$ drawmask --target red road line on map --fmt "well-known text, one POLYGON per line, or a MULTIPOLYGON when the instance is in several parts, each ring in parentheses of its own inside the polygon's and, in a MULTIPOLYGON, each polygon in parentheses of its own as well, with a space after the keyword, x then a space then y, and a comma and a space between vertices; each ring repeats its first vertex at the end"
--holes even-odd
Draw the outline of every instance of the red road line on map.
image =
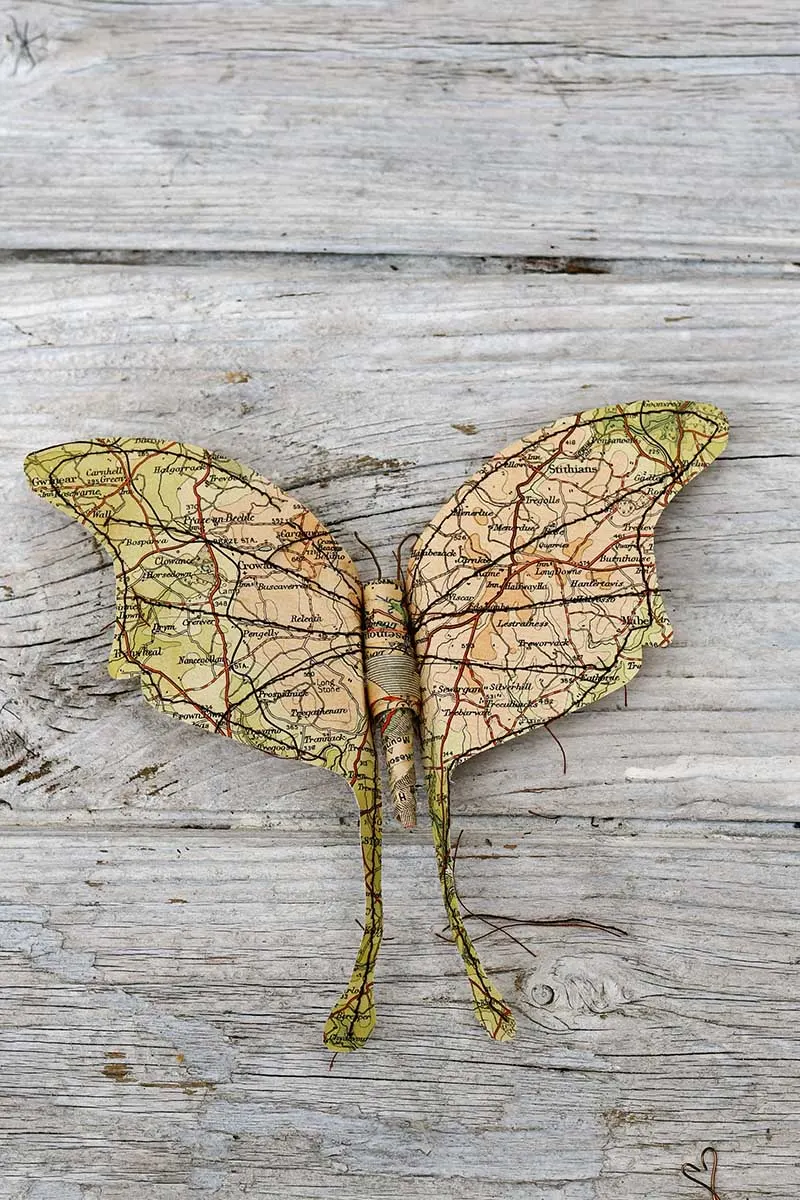
MULTIPOLYGON (((137 471, 148 461, 174 446, 176 443, 170 442, 140 459, 136 464, 133 470, 129 471, 126 463, 113 450, 109 450, 110 456, 119 462, 125 476, 123 482, 106 494, 100 503, 94 506, 85 516, 90 517, 102 507, 113 497, 119 494, 126 485, 130 487, 132 496, 136 495, 133 486, 132 476, 137 471)), ((151 537, 157 543, 145 511, 137 499, 137 503, 142 510, 145 524, 151 537)))
POLYGON ((209 456, 202 476, 194 480, 192 487, 195 498, 199 532, 210 558, 214 573, 214 583, 208 595, 208 604, 214 619, 215 628, 221 644, 223 664, 224 685, 223 689, 224 709, 224 719, 227 736, 231 737, 230 700, 230 664, 227 645, 218 614, 214 604, 214 598, 221 585, 219 566, 206 532, 201 502, 198 489, 206 482, 211 470, 212 462, 209 456))
POLYGON ((444 762, 443 753, 445 744, 459 701, 458 689, 460 681, 468 665, 468 659, 472 643, 476 633, 481 614, 477 613, 472 623, 472 629, 465 647, 464 656, 459 667, 453 688, 454 698, 454 704, 449 714, 441 740, 440 763, 441 769, 444 770, 444 762))

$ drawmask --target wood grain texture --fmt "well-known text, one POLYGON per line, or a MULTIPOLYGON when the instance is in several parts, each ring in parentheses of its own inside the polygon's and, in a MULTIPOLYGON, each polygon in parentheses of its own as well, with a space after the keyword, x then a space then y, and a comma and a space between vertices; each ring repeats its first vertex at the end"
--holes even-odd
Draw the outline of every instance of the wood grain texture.
POLYGON ((798 111, 799 22, 789 0, 517 4, 509 0, 139 3, 32 0, 0 11, 0 499, 4 504, 0 638, 0 1200, 377 1200, 701 1200, 679 1169, 710 1141, 719 1148, 722 1200, 797 1200, 798 1188, 798 666, 798 111), (426 824, 412 837, 388 823, 384 877, 388 929, 378 973, 379 1026, 367 1050, 329 1062, 320 1029, 353 959, 362 902, 354 804, 329 773, 271 759, 168 721, 105 671, 113 609, 112 569, 85 533, 26 491, 20 463, 31 448, 103 433, 178 436, 237 456, 308 502, 369 574, 356 532, 388 563, 399 539, 420 529, 471 470, 511 440, 564 413, 620 400, 678 397, 720 404, 733 424, 728 452, 669 507, 657 530, 658 573, 676 635, 670 649, 650 652, 631 689, 556 725, 568 762, 544 733, 480 756, 456 775, 454 829, 462 829, 459 888, 471 909, 542 919, 575 915, 624 928, 628 936, 564 927, 523 929, 522 946, 492 935, 477 943, 520 1020, 516 1042, 494 1045, 474 1023, 459 958, 447 941, 426 824))
POLYGON ((331 3, 42 3, 5 8, 0 76, 0 142, 3 148, 2 241, 5 246, 404 251, 655 257, 669 255, 787 262, 797 257, 798 52, 800 37, 796 5, 785 0, 706 4, 624 0, 611 6, 576 0, 556 5, 419 0, 409 3, 336 0, 331 3))
POLYGON ((371 1200, 380 1195, 453 1200, 467 1193, 488 1200, 691 1200, 698 1196, 678 1172, 710 1140, 720 1149, 719 1187, 726 1200, 795 1200, 798 1054, 796 832, 764 837, 699 832, 608 836, 531 821, 516 846, 470 838, 463 846, 461 888, 474 907, 551 916, 582 912, 626 928, 627 937, 563 928, 522 932, 535 958, 502 938, 483 941, 486 957, 521 1019, 516 1042, 503 1046, 490 1042, 474 1024, 455 950, 434 936, 443 924, 431 850, 406 838, 390 847, 386 872, 388 926, 377 992, 380 1022, 367 1051, 329 1061, 321 1052, 320 1027, 358 935, 358 866, 345 833, 310 843, 304 836, 150 832, 145 839, 106 833, 7 834, 3 846, 0 1140, 4 1169, 0 1195, 18 1200, 157 1197, 342 1197, 371 1200), (313 855, 314 867, 298 891, 297 864, 313 855))
POLYGON ((672 647, 649 652, 627 698, 615 695, 556 726, 568 758, 565 776, 557 745, 543 732, 480 756, 457 773, 456 812, 475 831, 531 811, 603 819, 793 819, 798 799, 797 609, 798 417, 795 395, 798 320, 793 281, 767 278, 684 279, 659 284, 627 278, 526 276, 383 269, 373 273, 285 260, 269 276, 259 264, 110 268, 8 264, 0 322, 6 430, 2 488, 10 517, 2 627, 7 675, 1 817, 5 824, 204 825, 326 830, 354 821, 348 790, 329 774, 272 759, 183 726, 147 709, 134 682, 108 679, 106 664, 113 613, 113 572, 86 532, 48 508, 28 491, 20 468, 24 453, 47 444, 105 434, 173 437, 223 450, 299 495, 342 540, 367 574, 372 569, 353 532, 369 540, 386 565, 401 538, 419 530, 468 473, 504 445, 556 417, 581 408, 646 397, 709 400, 728 411, 733 429, 727 454, 668 508, 656 535, 659 576, 676 634, 672 647))

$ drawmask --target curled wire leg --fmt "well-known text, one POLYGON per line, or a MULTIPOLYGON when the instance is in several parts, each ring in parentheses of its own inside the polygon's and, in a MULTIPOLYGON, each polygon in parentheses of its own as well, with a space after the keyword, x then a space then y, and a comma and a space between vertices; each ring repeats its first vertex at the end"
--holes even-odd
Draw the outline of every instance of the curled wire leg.
POLYGON ((501 933, 532 957, 537 957, 533 951, 510 932, 511 928, 526 926, 587 928, 611 934, 618 937, 628 937, 626 930, 586 919, 571 916, 559 919, 527 919, 492 913, 475 912, 465 903, 458 890, 456 879, 456 866, 463 829, 458 835, 453 846, 451 859, 453 889, 461 909, 466 917, 479 920, 488 927, 485 932, 473 938, 473 943, 495 933, 501 933))
POLYGON ((716 1179, 718 1160, 717 1150, 712 1146, 705 1146, 701 1152, 699 1165, 689 1162, 683 1164, 681 1170, 682 1175, 705 1190, 713 1200, 722 1200, 716 1189, 716 1179))
POLYGON ((418 535, 414 533, 410 533, 403 538, 395 550, 396 578, 398 583, 404 592, 402 566, 402 556, 403 548, 408 541, 415 539, 418 535))

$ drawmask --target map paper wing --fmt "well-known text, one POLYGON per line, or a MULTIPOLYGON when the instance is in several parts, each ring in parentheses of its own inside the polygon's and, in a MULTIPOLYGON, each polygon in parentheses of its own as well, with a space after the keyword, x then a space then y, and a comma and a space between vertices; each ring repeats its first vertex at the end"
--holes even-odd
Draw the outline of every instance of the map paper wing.
MULTIPOLYGON (((672 633, 658 590, 653 538, 656 521, 670 500, 725 448, 728 420, 710 404, 651 401, 590 410, 550 425, 506 448, 463 484, 423 532, 412 550, 406 581, 406 593, 420 677, 422 749, 446 902, 450 861, 448 779, 452 766, 479 752, 589 704, 628 683, 640 667, 644 645, 666 645, 672 633)), ((500 1038, 506 1025, 492 998, 479 993, 475 1004, 485 1003, 500 1038)))
POLYGON ((427 757, 439 770, 587 704, 628 683, 641 664, 643 646, 667 644, 672 633, 657 586, 653 538, 655 524, 669 501, 725 448, 728 422, 712 405, 654 401, 591 410, 559 421, 509 446, 463 484, 425 530, 413 548, 407 576, 407 591, 423 698, 423 741, 427 757))
POLYGON ((380 939, 380 799, 365 689, 362 638, 362 589, 354 564, 312 512, 248 468, 202 448, 170 442, 122 437, 55 446, 29 455, 24 468, 35 492, 91 529, 112 558, 116 575, 117 618, 109 665, 112 676, 138 675, 145 698, 158 709, 271 754, 311 762, 345 777, 359 802, 367 900, 367 926, 351 984, 326 1026, 326 1045, 345 1050, 363 1042, 373 1026, 372 973, 380 939))

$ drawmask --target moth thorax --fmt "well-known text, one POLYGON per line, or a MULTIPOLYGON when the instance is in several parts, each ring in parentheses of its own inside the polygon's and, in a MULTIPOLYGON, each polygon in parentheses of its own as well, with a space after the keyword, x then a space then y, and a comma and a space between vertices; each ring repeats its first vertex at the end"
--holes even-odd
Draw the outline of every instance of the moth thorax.
POLYGON ((364 586, 364 640, 366 664, 366 691, 371 716, 382 743, 395 816, 407 829, 416 826, 414 744, 415 716, 419 715, 421 705, 419 679, 401 590, 395 582, 375 579, 364 586))

